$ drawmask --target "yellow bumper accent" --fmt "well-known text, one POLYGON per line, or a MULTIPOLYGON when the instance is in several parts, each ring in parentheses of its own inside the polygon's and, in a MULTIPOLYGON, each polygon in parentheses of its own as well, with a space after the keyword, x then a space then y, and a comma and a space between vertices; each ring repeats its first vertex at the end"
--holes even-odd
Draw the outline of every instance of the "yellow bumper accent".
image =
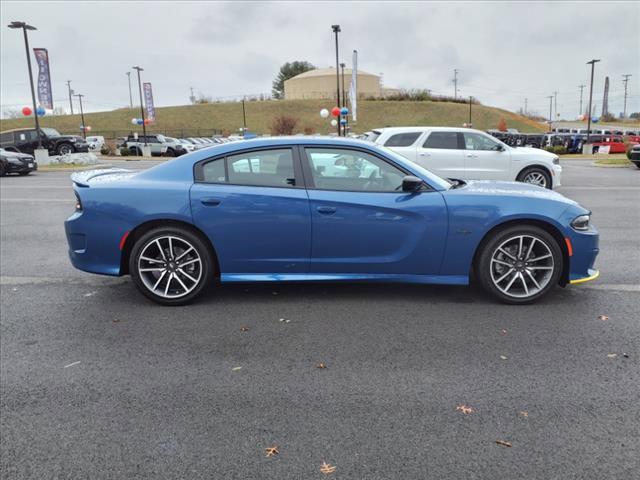
POLYGON ((597 269, 593 274, 587 277, 582 278, 570 281, 570 284, 578 284, 594 280, 598 278, 600 274, 600 273, 597 269))

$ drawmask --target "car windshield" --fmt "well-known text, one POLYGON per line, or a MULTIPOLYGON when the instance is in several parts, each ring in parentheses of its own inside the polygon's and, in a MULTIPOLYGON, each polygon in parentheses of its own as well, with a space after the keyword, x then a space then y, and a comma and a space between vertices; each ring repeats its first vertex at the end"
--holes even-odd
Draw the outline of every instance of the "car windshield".
POLYGON ((410 163, 410 168, 417 171, 431 183, 439 188, 448 189, 452 188, 454 185, 450 182, 442 178, 419 165, 412 162, 408 162, 406 158, 386 147, 377 145, 376 148, 383 152, 385 155, 390 157, 397 161, 402 165, 410 163))
POLYGON ((51 137, 57 137, 61 136, 59 132, 56 130, 52 128, 42 128, 40 129, 46 136, 51 137))

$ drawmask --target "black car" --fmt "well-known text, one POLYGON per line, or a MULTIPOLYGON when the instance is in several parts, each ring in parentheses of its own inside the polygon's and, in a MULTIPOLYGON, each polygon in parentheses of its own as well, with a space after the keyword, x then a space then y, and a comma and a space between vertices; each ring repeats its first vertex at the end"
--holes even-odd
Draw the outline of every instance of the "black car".
POLYGON ((638 144, 633 147, 630 153, 630 161, 634 163, 636 167, 640 168, 640 144, 638 144))
MULTIPOLYGON (((62 155, 79 152, 89 152, 89 145, 82 137, 71 135, 62 135, 56 130, 52 128, 40 128, 41 139, 42 147, 48 150, 50 155, 62 155)), ((35 128, 25 128, 0 132, 0 147, 8 150, 32 154, 38 147, 38 134, 35 128)))
POLYGON ((33 171, 37 170, 37 164, 32 155, 11 151, 0 148, 0 177, 10 173, 17 173, 20 175, 27 175, 33 171))

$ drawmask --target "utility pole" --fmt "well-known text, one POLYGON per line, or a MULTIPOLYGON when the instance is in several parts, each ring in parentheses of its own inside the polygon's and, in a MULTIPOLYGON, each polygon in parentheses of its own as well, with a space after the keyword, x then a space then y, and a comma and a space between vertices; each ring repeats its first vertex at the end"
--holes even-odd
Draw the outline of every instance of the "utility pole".
POLYGON ((453 81, 454 85, 454 99, 457 99, 458 88, 457 87, 457 80, 458 70, 456 69, 454 69, 454 77, 453 81))
POLYGON ((552 109, 554 96, 552 95, 547 97, 550 101, 549 120, 549 132, 551 131, 552 127, 552 109))
POLYGON ((15 29, 21 28, 23 31, 28 68, 29 77, 29 81, 31 92, 34 118, 36 131, 38 135, 38 149, 42 148, 42 137, 40 129, 35 96, 35 92, 33 84, 33 77, 28 40, 27 30, 36 30, 36 28, 24 22, 16 21, 12 21, 8 26, 8 28, 15 29))
POLYGON ((83 112, 83 107, 82 100, 83 94, 75 94, 73 95, 79 98, 80 111, 81 113, 82 130, 83 138, 87 139, 86 138, 86 127, 83 112))
MULTIPOLYGON (((341 33, 340 25, 332 25, 331 28, 335 35, 335 40, 336 62, 336 80, 337 94, 336 99, 337 103, 337 107, 340 108, 340 86, 339 63, 339 56, 338 35, 340 31, 341 33)), ((341 134, 340 115, 338 117, 337 132, 339 137, 341 134)))
POLYGON ((555 112, 554 118, 557 118, 557 96, 558 92, 556 90, 554 93, 554 114, 555 112))
POLYGON ((528 100, 526 97, 524 100, 524 113, 525 117, 527 114, 528 104, 528 100))
POLYGON ((143 101, 141 82, 140 73, 144 69, 138 66, 131 67, 137 71, 138 82, 139 86, 140 107, 143 123, 143 130, 144 142, 145 148, 147 145, 146 129, 145 120, 145 115, 143 101))
POLYGON ((628 84, 629 78, 633 75, 629 74, 624 74, 623 76, 622 74, 624 86, 624 103, 623 118, 626 118, 626 108, 627 102, 628 84))
POLYGON ((73 91, 71 88, 71 80, 69 80, 66 82, 68 87, 68 92, 70 108, 70 114, 72 115, 74 114, 73 109, 72 97, 73 91))
MULTIPOLYGON (((346 102, 345 78, 344 71, 345 67, 345 63, 340 63, 341 70, 342 84, 342 107, 346 107, 347 103, 346 102)), ((342 125, 343 136, 346 136, 347 127, 347 123, 343 124, 345 125, 342 125)), ((345 115, 345 122, 349 120, 348 119, 345 115)))
POLYGON ((472 103, 473 97, 471 96, 469 96, 469 128, 473 127, 472 126, 472 103))
POLYGON ((195 104, 195 100, 194 91, 193 87, 190 87, 190 96, 189 98, 191 103, 194 104, 195 104))
POLYGON ((593 59, 585 64, 591 65, 590 91, 589 94, 589 105, 588 109, 589 113, 588 118, 587 135, 586 144, 590 144, 590 129, 592 113, 592 99, 593 91, 594 71, 595 63, 600 62, 600 59, 593 59))
POLYGON ((583 100, 583 89, 587 86, 585 85, 579 85, 578 88, 580 88, 580 100, 579 115, 581 115, 583 114, 582 110, 583 100))
POLYGON ((246 119, 245 104, 245 99, 243 96, 242 103, 243 122, 243 137, 245 136, 247 129, 246 119))
POLYGON ((129 97, 130 99, 130 108, 133 108, 132 95, 131 83, 130 76, 131 72, 129 70, 126 74, 128 78, 129 97))

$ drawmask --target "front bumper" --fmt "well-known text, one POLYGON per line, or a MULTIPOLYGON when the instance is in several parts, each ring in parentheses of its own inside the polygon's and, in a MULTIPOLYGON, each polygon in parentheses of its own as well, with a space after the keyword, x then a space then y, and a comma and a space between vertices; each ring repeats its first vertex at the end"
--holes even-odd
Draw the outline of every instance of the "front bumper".
POLYGON ((553 188, 557 188, 561 186, 562 167, 563 166, 554 164, 552 170, 552 184, 553 188))
POLYGON ((38 167, 34 159, 33 161, 26 162, 18 164, 10 163, 6 163, 6 173, 26 173, 36 171, 38 167))
POLYGON ((578 232, 571 229, 570 233, 565 237, 571 246, 572 254, 569 258, 570 266, 568 280, 569 284, 578 284, 597 279, 600 273, 595 267, 596 258, 599 252, 599 236, 598 232, 593 225, 585 232, 578 232))

